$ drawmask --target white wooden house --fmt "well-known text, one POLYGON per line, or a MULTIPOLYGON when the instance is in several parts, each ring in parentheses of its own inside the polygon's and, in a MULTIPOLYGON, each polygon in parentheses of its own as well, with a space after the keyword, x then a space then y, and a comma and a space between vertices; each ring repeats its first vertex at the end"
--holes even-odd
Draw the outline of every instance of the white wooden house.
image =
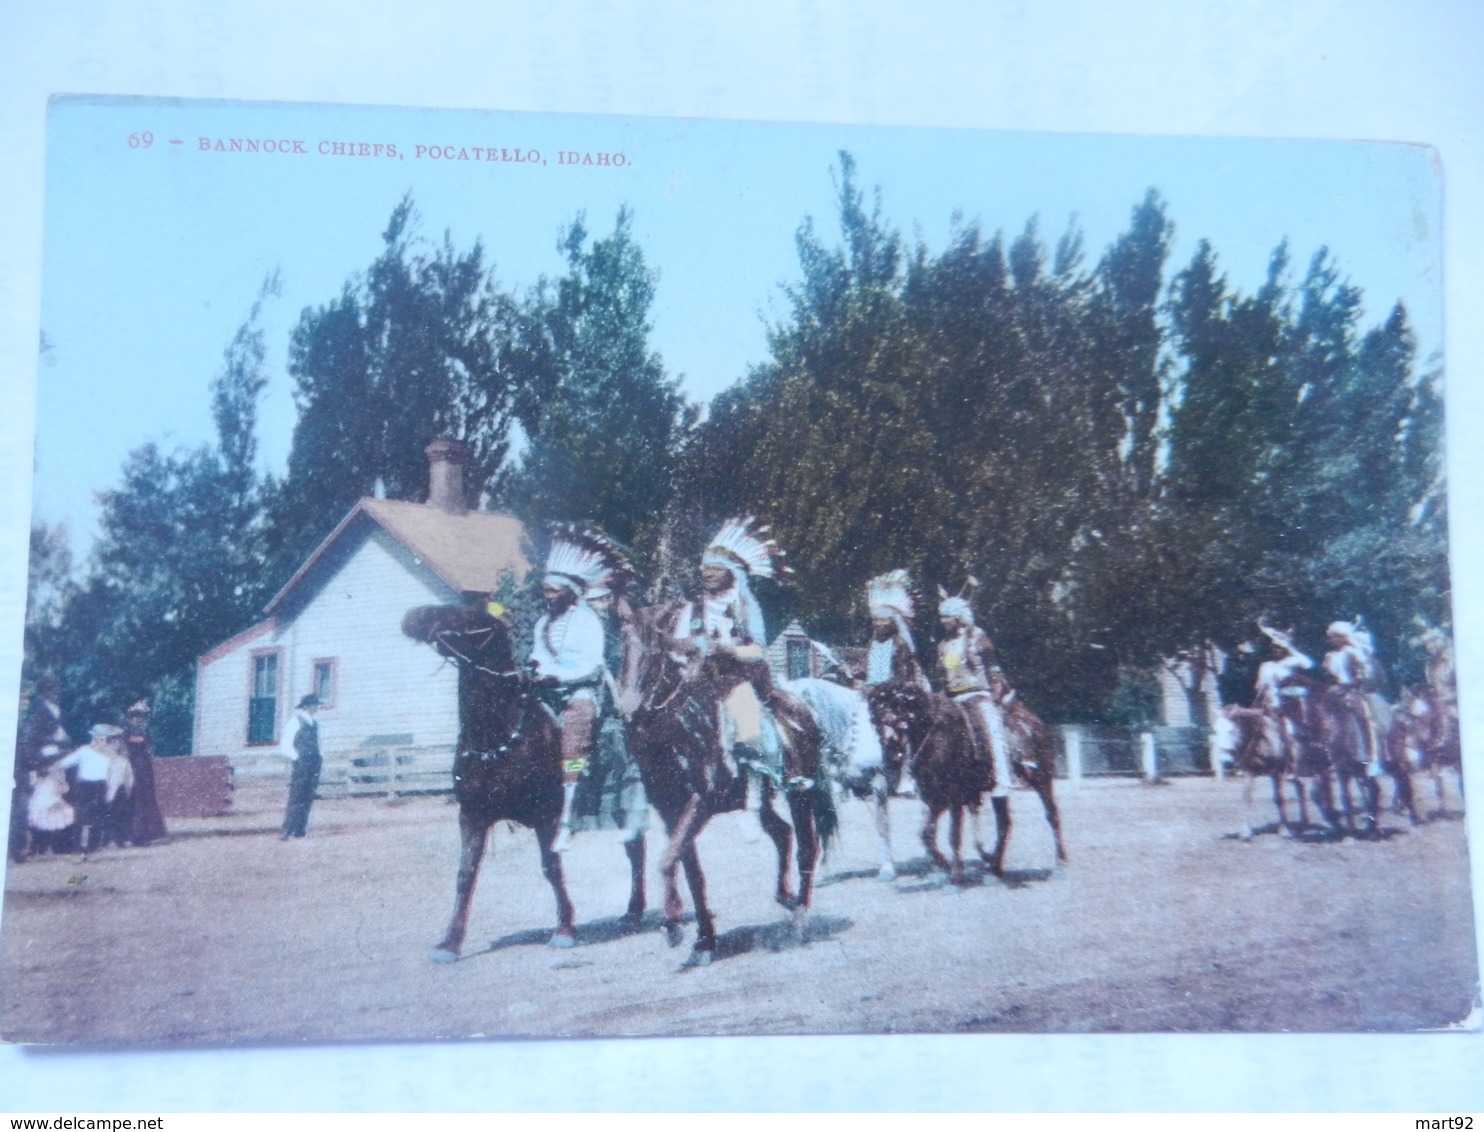
POLYGON ((495 594, 507 576, 522 581, 528 570, 522 523, 507 515, 466 510, 462 492, 463 445, 439 440, 429 446, 430 488, 428 503, 362 498, 268 603, 265 619, 198 658, 193 754, 226 756, 241 769, 274 765, 255 756, 275 753, 283 727, 301 696, 315 692, 324 703, 319 716, 321 745, 329 763, 374 751, 452 751, 457 735, 456 672, 426 646, 404 637, 399 626, 407 610, 420 605, 457 602, 495 594))

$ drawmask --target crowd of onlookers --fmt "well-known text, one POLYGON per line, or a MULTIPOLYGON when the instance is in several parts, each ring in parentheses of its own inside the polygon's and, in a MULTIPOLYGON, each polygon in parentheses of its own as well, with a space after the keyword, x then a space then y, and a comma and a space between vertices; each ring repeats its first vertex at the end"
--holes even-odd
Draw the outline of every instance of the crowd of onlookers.
POLYGON ((150 705, 143 699, 125 709, 123 726, 105 722, 92 725, 87 743, 78 745, 70 738, 62 722, 60 681, 49 673, 40 677, 20 725, 16 750, 8 848, 11 860, 20 862, 35 854, 93 852, 108 845, 144 845, 168 839, 155 789, 152 746, 148 737, 150 705))

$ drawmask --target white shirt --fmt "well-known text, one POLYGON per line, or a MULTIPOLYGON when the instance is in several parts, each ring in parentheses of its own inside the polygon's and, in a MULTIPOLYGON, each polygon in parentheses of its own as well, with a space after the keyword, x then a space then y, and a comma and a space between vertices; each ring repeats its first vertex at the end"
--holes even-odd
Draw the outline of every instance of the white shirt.
POLYGON ((280 753, 291 761, 296 761, 298 756, 295 746, 295 741, 298 733, 302 727, 313 724, 314 720, 308 713, 302 710, 298 710, 285 727, 280 741, 280 753))
POLYGON ((539 677, 555 677, 562 684, 577 683, 598 678, 604 667, 604 630, 600 618, 586 603, 579 601, 555 618, 545 614, 536 624, 530 659, 534 664, 539 677))

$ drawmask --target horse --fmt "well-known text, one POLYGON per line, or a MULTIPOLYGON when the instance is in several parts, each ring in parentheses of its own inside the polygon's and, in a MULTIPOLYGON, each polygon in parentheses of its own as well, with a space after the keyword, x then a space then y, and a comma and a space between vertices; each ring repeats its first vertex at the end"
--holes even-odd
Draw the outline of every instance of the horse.
MULTIPOLYGON (((707 901, 704 874, 697 849, 697 838, 714 815, 746 808, 748 780, 746 767, 730 767, 723 755, 720 717, 721 703, 745 671, 737 660, 715 654, 702 660, 691 642, 674 638, 672 630, 680 602, 636 610, 625 601, 617 605, 624 630, 619 700, 625 716, 629 749, 640 769, 647 797, 665 825, 670 840, 658 866, 664 883, 664 930, 671 947, 681 943, 683 907, 676 871, 683 866, 693 900, 697 929, 689 964, 702 967, 713 961, 717 943, 715 919, 707 901)), ((828 784, 822 776, 817 729, 805 704, 779 688, 768 688, 763 700, 772 713, 786 751, 787 781, 780 785, 761 773, 759 819, 779 855, 774 899, 791 913, 795 931, 802 931, 811 901, 821 841, 833 833, 836 820, 828 784), (774 811, 774 800, 781 789, 785 793, 793 828, 774 811), (790 884, 789 852, 796 840, 797 890, 790 884)))
MULTIPOLYGON (((995 787, 992 762, 981 752, 963 704, 913 685, 891 682, 874 687, 868 695, 886 750, 905 759, 929 812, 921 838, 935 864, 949 872, 951 883, 963 884, 960 844, 964 809, 972 816, 974 845, 992 876, 1003 877, 1003 864, 1012 826, 1009 797, 990 797, 996 823, 995 849, 987 850, 979 833, 983 795, 995 787), (936 825, 943 812, 949 813, 952 864, 936 849, 936 825)), ((1055 750, 1050 729, 1011 692, 998 701, 1010 746, 1009 761, 1015 778, 1038 794, 1054 841, 1057 869, 1068 863, 1059 812, 1054 795, 1055 750)))
POLYGON ((1334 831, 1341 827, 1328 796, 1328 766, 1314 761, 1314 751, 1304 747, 1296 764, 1285 750, 1278 729, 1282 724, 1263 709, 1227 704, 1213 723, 1213 746, 1216 756, 1232 764, 1245 776, 1243 840, 1250 840, 1255 835, 1251 817, 1255 782, 1260 777, 1269 777, 1283 837, 1295 835, 1284 800, 1283 784, 1284 778, 1292 778, 1300 809, 1299 829, 1310 825, 1303 778, 1314 779, 1310 788, 1314 801, 1334 831))
POLYGON ((1356 706, 1357 695, 1352 689, 1306 680, 1311 689, 1310 703, 1313 710, 1313 737, 1328 764, 1338 799, 1338 806, 1352 832, 1357 832, 1350 788, 1355 782, 1362 802, 1361 826, 1374 837, 1379 831, 1380 788, 1377 781, 1383 772, 1393 779, 1397 807, 1407 813, 1413 826, 1420 824, 1411 783, 1409 764, 1393 739, 1395 712, 1377 696, 1366 696, 1367 719, 1356 706), (1374 730, 1374 751, 1365 732, 1374 730))
MULTIPOLYGON (((454 793, 458 803, 462 846, 454 910, 445 935, 430 957, 437 962, 456 962, 462 949, 477 876, 493 824, 511 820, 535 831, 542 870, 555 895, 559 923, 549 942, 556 949, 575 946, 574 907, 566 890, 561 855, 553 851, 562 805, 559 728, 553 715, 537 697, 533 682, 516 664, 506 623, 475 606, 428 606, 412 609, 401 623, 405 636, 429 644, 457 665, 460 728, 453 770, 454 793)), ((631 870, 631 890, 624 923, 636 927, 645 912, 645 843, 642 834, 624 842, 631 870)))
POLYGON ((809 677, 786 681, 782 687, 808 706, 820 734, 822 758, 830 778, 844 792, 866 801, 872 806, 879 864, 878 879, 891 882, 897 875, 891 849, 888 799, 902 779, 906 767, 900 753, 888 757, 874 723, 869 702, 863 691, 825 679, 809 677))
POLYGON ((1431 689, 1404 687, 1394 711, 1390 740, 1392 761, 1429 774, 1433 781, 1439 809, 1437 813, 1445 817, 1448 813, 1443 771, 1450 768, 1457 774, 1459 794, 1463 796, 1464 788, 1457 721, 1446 705, 1440 705, 1431 689))

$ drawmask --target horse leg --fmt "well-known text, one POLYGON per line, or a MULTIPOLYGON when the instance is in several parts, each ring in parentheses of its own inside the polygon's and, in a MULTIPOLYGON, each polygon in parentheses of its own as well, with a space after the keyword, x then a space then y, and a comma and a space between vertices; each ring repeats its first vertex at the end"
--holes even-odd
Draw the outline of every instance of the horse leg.
POLYGON ((1004 859, 1012 824, 1009 797, 990 797, 996 824, 996 843, 989 866, 991 874, 997 877, 1002 877, 1004 859))
POLYGON ((775 790, 770 780, 763 778, 761 786, 761 804, 759 812, 760 823, 764 831, 774 843, 778 858, 778 870, 775 900, 785 908, 793 908, 795 900, 790 882, 789 870, 793 831, 773 809, 775 790))
POLYGON ((1307 829, 1310 824, 1308 805, 1303 780, 1295 776, 1292 780, 1299 807, 1299 826, 1301 830, 1307 829))
POLYGON ((680 943, 682 936, 681 922, 684 909, 677 882, 677 871, 684 855, 693 850, 693 843, 698 830, 698 820, 700 812, 700 798, 692 794, 680 813, 673 822, 669 822, 669 841, 658 865, 665 887, 664 902, 665 930, 668 941, 673 948, 680 943))
POLYGON ((715 922, 707 900, 705 879, 700 864, 694 840, 681 858, 696 913, 697 937, 692 950, 691 962, 698 966, 708 966, 714 956, 716 945, 715 922))
POLYGON ((1379 778, 1370 774, 1368 768, 1361 778, 1360 787, 1361 799, 1364 807, 1363 822, 1370 837, 1378 837, 1380 833, 1379 813, 1380 809, 1380 789, 1379 778))
POLYGON ((878 880, 893 881, 896 877, 890 838, 889 805, 887 785, 883 777, 878 775, 873 782, 871 801, 873 807, 879 860, 878 880))
POLYGON ((623 919, 626 924, 638 924, 642 919, 646 904, 645 864, 646 856, 646 840, 644 834, 641 833, 623 842, 625 851, 631 870, 631 891, 628 906, 623 919))
POLYGON ((1253 837, 1255 832, 1252 823, 1252 812, 1255 788, 1255 774, 1248 773, 1245 779, 1243 793, 1243 824, 1241 834, 1242 841, 1250 841, 1253 837))
POLYGON ((1053 835, 1055 847, 1055 855, 1058 867, 1067 863, 1067 856, 1064 845, 1059 811, 1054 796, 1054 781, 1048 773, 1046 776, 1037 780, 1034 784, 1042 802, 1045 815, 1053 835))
POLYGON ((929 804, 926 819, 921 831, 920 837, 931 861, 939 868, 945 872, 951 871, 950 863, 937 846, 937 823, 946 806, 929 804))
POLYGON ((949 839, 952 856, 952 864, 948 882, 955 887, 963 887, 966 883, 961 851, 962 841, 964 809, 963 804, 954 804, 949 811, 950 822, 949 831, 949 839))
POLYGON ((1341 818, 1336 807, 1336 802, 1333 792, 1333 776, 1328 772, 1315 776, 1310 780, 1309 793, 1333 834, 1342 835, 1344 830, 1341 818))
POLYGON ((815 872, 820 852, 820 847, 811 802, 806 793, 797 792, 787 795, 796 839, 796 861, 799 878, 798 896, 793 907, 793 922, 795 930, 801 932, 811 904, 815 872))
POLYGON ((991 852, 984 846, 982 797, 968 804, 968 810, 970 818, 970 827, 972 842, 982 861, 987 864, 991 859, 991 852))
POLYGON ((454 912, 444 937, 429 957, 436 962, 453 962, 458 959, 467 930, 468 917, 481 861, 486 848, 491 823, 471 816, 460 810, 461 856, 456 883, 456 896, 454 912))
POLYGON ((543 874, 551 885, 556 899, 559 923, 550 941, 550 946, 557 948, 570 948, 575 946, 574 908, 567 893, 562 865, 562 856, 553 849, 559 831, 542 823, 536 830, 542 865, 543 874))
POLYGON ((1282 785, 1282 771, 1274 774, 1271 779, 1273 796, 1278 813, 1281 832, 1283 837, 1291 837, 1293 833, 1288 820, 1282 785))
POLYGON ((1393 780, 1395 791, 1395 803, 1408 817, 1410 824, 1415 827, 1421 825, 1421 819, 1416 807, 1415 796, 1410 769, 1405 763, 1393 763, 1388 769, 1393 780))

